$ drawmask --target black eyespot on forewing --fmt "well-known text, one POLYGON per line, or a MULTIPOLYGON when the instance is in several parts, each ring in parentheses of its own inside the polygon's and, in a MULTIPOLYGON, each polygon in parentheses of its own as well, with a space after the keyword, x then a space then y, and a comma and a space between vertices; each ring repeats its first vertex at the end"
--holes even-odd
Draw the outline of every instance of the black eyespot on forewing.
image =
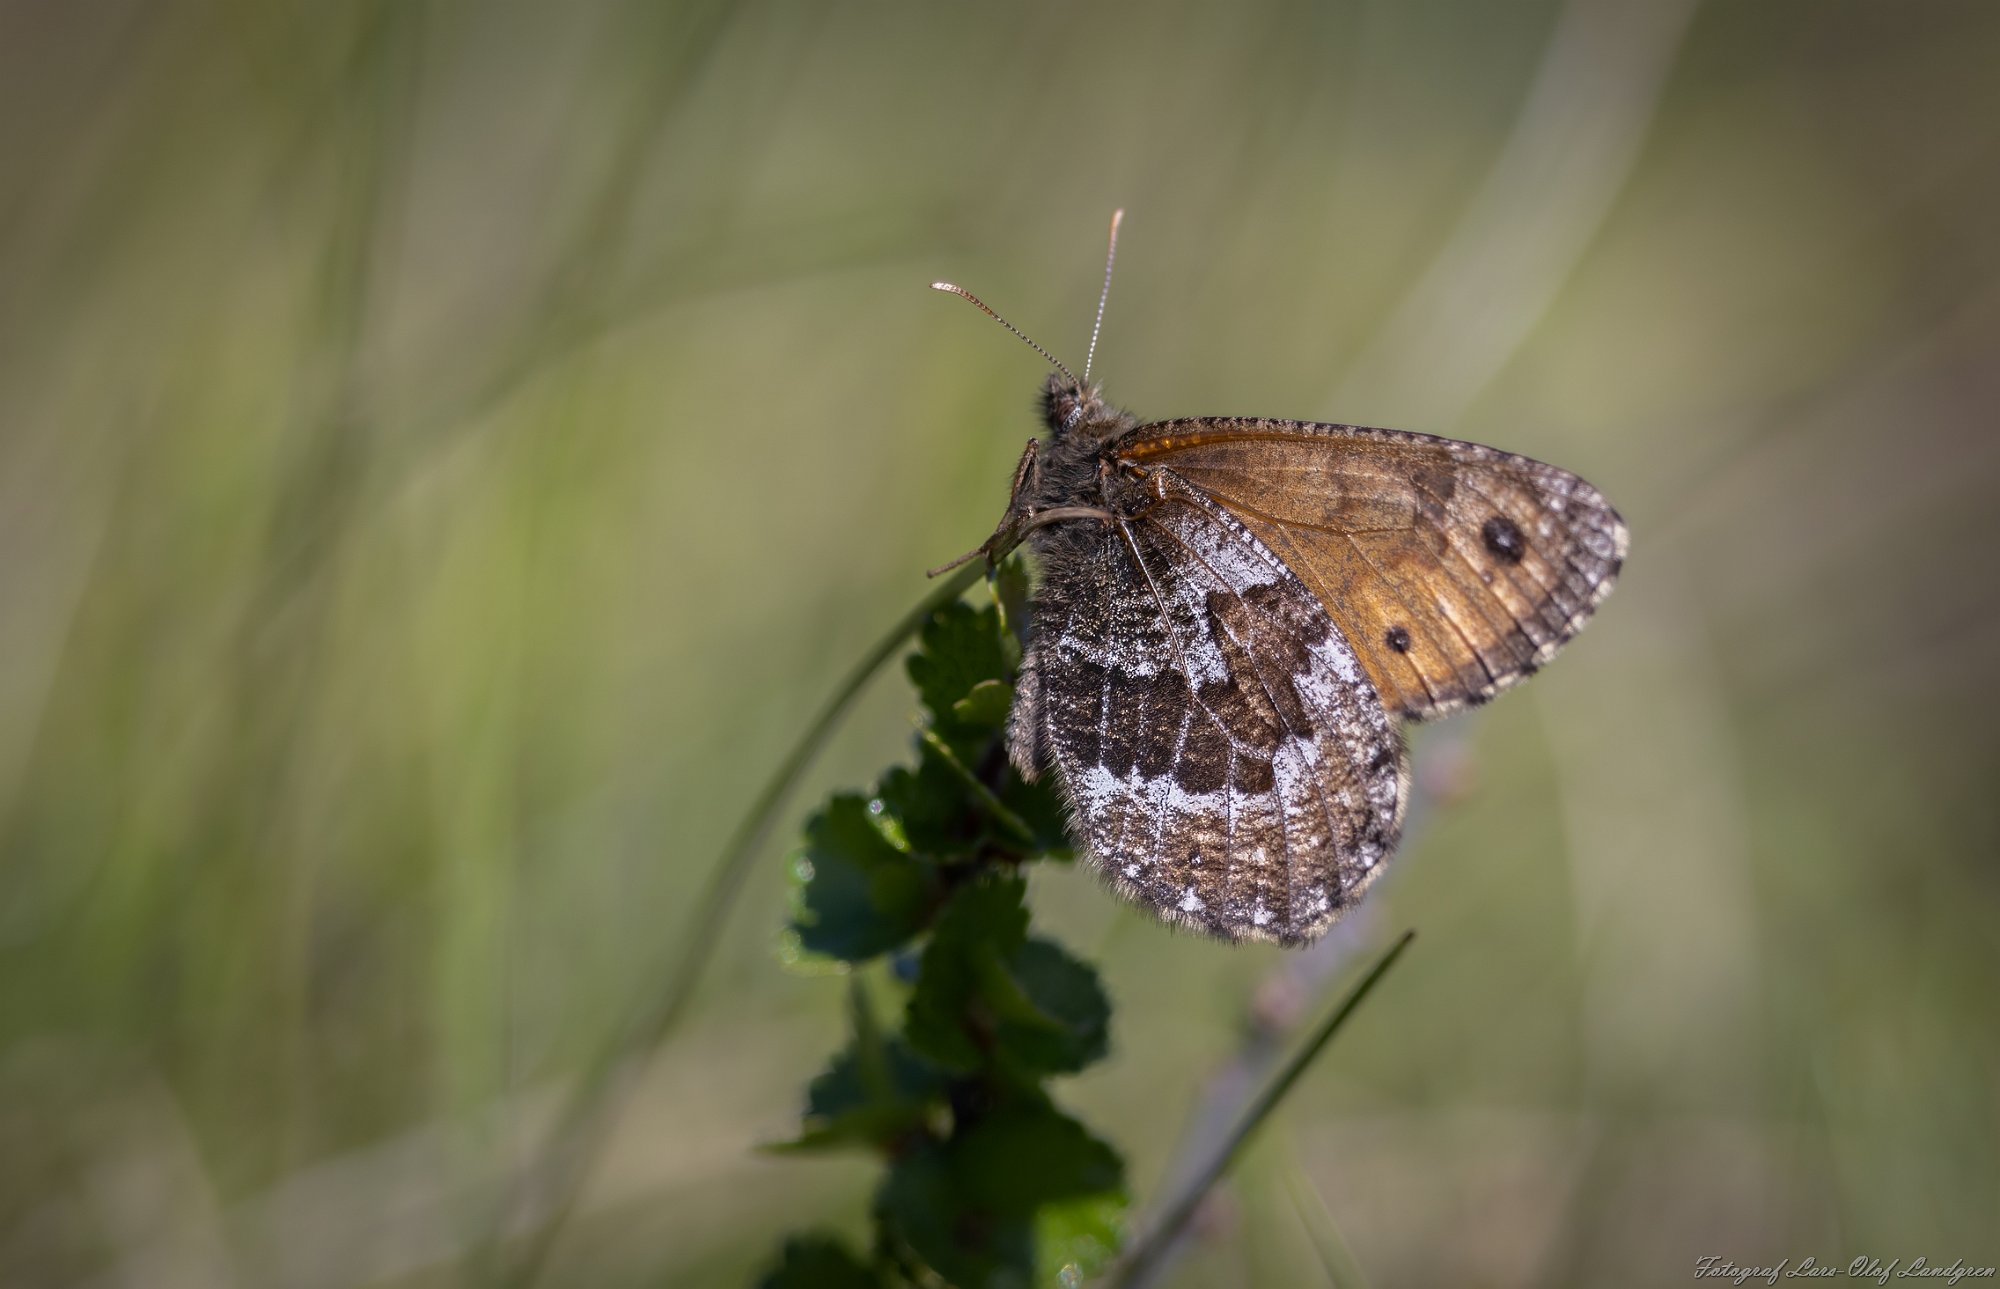
POLYGON ((1408 631, 1405 627, 1398 625, 1390 628, 1386 633, 1385 642, 1389 648, 1398 653, 1408 653, 1412 646, 1412 639, 1408 631))
POLYGON ((1497 515, 1487 519, 1481 530, 1482 540, 1487 549, 1507 563, 1519 563, 1525 554, 1526 542, 1520 528, 1509 518, 1497 515))

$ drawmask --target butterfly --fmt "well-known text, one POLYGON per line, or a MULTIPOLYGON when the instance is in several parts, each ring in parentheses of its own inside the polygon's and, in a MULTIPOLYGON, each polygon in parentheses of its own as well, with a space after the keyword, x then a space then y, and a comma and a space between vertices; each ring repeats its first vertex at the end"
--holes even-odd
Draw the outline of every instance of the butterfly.
MULTIPOLYGON (((1598 490, 1571 472, 1478 444, 1394 430, 1266 418, 1200 417, 1141 423, 1083 380, 961 287, 933 284, 972 302, 1042 354, 1054 367, 1041 392, 1047 442, 1030 439, 1015 471, 1008 506, 991 539, 967 557, 995 562, 1025 543, 1039 570, 1007 734, 1010 759, 1026 779, 1055 768, 1079 850, 1115 890, 1172 922, 1228 939, 1310 943, 1360 900, 1399 842, 1410 778, 1401 726, 1479 704, 1534 673, 1584 625, 1611 589, 1627 550, 1627 527, 1598 490)), ((1094 359, 1121 213, 1115 217, 1090 358, 1094 359)))

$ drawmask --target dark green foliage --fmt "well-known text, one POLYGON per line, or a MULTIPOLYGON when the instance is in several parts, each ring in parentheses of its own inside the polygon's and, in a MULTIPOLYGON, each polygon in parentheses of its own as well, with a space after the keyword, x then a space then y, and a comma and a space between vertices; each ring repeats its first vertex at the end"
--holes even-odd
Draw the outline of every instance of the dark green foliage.
POLYGON ((1122 1163, 1117 1153, 1037 1093, 1017 1092, 1000 1104, 983 1104, 976 1093, 958 1106, 956 1130, 948 1139, 930 1141, 895 1159, 878 1198, 877 1216, 888 1236, 953 1284, 967 1286, 1029 1285, 1050 1280, 1065 1263, 1078 1260, 1074 1248, 1039 1248, 1037 1216, 1075 1219, 1065 1205, 1092 1200, 1111 1220, 1096 1242, 1104 1257, 1115 1247, 1115 1220, 1122 1211, 1122 1163))
POLYGON ((888 818, 897 822, 908 846, 918 854, 939 855, 957 849, 962 843, 962 833, 968 822, 963 804, 958 800, 961 786, 956 775, 929 747, 921 747, 917 767, 896 766, 882 779, 877 792, 888 818))
POLYGON ((855 1038, 808 1087, 804 1131, 797 1139, 771 1147, 779 1151, 804 1151, 848 1145, 871 1145, 891 1152, 924 1133, 942 1105, 947 1088, 942 1070, 915 1054, 901 1038, 883 1035, 858 981, 854 981, 849 1000, 855 1038))
POLYGON ((994 571, 990 583, 994 595, 996 608, 1002 616, 1002 624, 1006 631, 1003 640, 1011 664, 1019 662, 1018 640, 1028 620, 1031 589, 1025 566, 1019 559, 1009 559, 994 571))
POLYGON ((1006 673, 1015 654, 996 608, 955 603, 928 620, 908 666, 936 741, 919 740, 915 767, 897 766, 884 775, 873 798, 839 794, 809 821, 797 870, 802 878, 793 926, 801 949, 847 962, 862 962, 909 942, 928 927, 955 888, 986 869, 1046 856, 1069 857, 1061 803, 1049 783, 1026 784, 1008 767, 1002 734, 1013 691, 1006 673))
POLYGON ((977 1116, 956 1135, 949 1158, 954 1189, 976 1211, 1023 1216, 1055 1201, 1076 1199, 1116 1189, 1122 1181, 1122 1163, 1111 1148, 1091 1136, 1083 1126, 1040 1097, 1023 1096, 977 1116))
POLYGON ((963 698, 956 701, 952 708, 955 719, 969 726, 992 728, 1003 726, 1011 709, 1013 694, 1012 686, 1001 680, 985 680, 974 685, 963 698))
POLYGON ((1018 649, 1007 628, 1025 608, 1025 583, 1010 565, 994 585, 1006 609, 953 604, 929 619, 907 667, 928 719, 913 765, 889 770, 872 798, 836 795, 807 825, 793 933, 805 951, 855 965, 889 954, 895 967, 878 981, 851 977, 852 1039, 808 1087, 802 1132, 776 1150, 874 1149, 888 1166, 874 1205, 876 1265, 857 1261, 836 1243, 816 1237, 792 1240, 766 1284, 902 1285, 943 1281, 970 1289, 1056 1284, 1063 1268, 1087 1275, 1105 1265, 1117 1248, 1125 1205, 1122 1162, 1116 1152, 1055 1106, 1043 1085, 1050 1077, 1082 1070, 1107 1052, 1110 1008, 1094 970, 1049 940, 1030 934, 1022 865, 1068 851, 1060 803, 1050 786, 1022 782, 1005 759, 1004 734, 1018 649), (871 992, 892 991, 904 999, 899 1032, 884 1032, 870 1003, 871 992))
POLYGON ((778 1266, 759 1281, 759 1289, 879 1289, 885 1282, 871 1267, 858 1259, 836 1239, 829 1236, 811 1235, 790 1238, 785 1243, 778 1266))
POLYGON ((801 913, 795 925, 804 949, 847 961, 862 961, 902 943, 923 926, 938 889, 937 876, 928 864, 896 847, 871 816, 871 805, 856 795, 842 794, 809 822, 802 871, 809 874, 803 884, 801 913))
POLYGON ((1073 858, 1061 800, 1048 779, 1036 784, 1025 783, 1015 776, 1010 775, 999 796, 1001 801, 1028 826, 1043 858, 1067 861, 1073 858))
POLYGON ((909 658, 906 670, 938 732, 956 743, 955 734, 976 734, 1003 724, 1007 712, 1004 705, 990 722, 963 720, 955 709, 979 687, 990 682, 1005 685, 1009 682, 1009 657, 1002 639, 997 611, 990 607, 978 609, 959 601, 936 614, 922 629, 920 650, 909 658))
POLYGON ((1049 941, 1027 938, 1027 913, 1021 903, 1024 885, 1017 877, 987 881, 962 889, 939 918, 922 959, 920 975, 909 1005, 907 1033, 913 1047, 943 1064, 959 1070, 996 1069, 1022 1081, 1079 1070, 1105 1053, 1109 1007, 1092 970, 1049 941))

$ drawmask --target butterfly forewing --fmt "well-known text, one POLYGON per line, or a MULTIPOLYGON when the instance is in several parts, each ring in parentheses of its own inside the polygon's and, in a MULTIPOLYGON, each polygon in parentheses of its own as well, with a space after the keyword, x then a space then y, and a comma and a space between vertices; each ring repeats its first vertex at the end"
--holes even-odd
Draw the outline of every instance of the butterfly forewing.
POLYGON ((1610 589, 1626 551, 1626 527, 1597 491, 1575 475, 1524 457, 1444 438, 1363 427, 1245 418, 1201 418, 1142 425, 1113 446, 1120 461, 1168 474, 1231 516, 1289 568, 1337 622, 1384 703, 1399 716, 1421 720, 1485 698, 1533 672, 1580 628, 1610 589))
POLYGON ((1154 482, 1155 502, 1136 515, 1070 528, 1067 549, 1044 573, 1035 641, 1025 664, 1012 733, 1016 760, 1026 768, 1052 756, 1073 804, 1085 847, 1115 885, 1167 916, 1227 937, 1301 942, 1315 936, 1361 893, 1395 842, 1400 823, 1403 770, 1400 741, 1354 651, 1312 591, 1247 525, 1203 493, 1163 471, 1154 482))

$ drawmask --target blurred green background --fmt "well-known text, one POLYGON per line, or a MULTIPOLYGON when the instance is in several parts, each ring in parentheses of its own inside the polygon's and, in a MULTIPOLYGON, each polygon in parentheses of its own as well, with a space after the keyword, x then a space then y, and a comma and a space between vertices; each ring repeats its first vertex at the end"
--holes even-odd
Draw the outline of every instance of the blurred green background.
MULTIPOLYGON (((1532 687, 1418 738, 1422 817, 1398 868, 1343 931, 1361 953, 1416 925, 1417 946, 1274 1121, 1176 1271, 1176 1285, 1320 1284, 1335 1229, 1370 1285, 1689 1284, 1699 1257, 2000 1261, 2000 740, 1995 727, 2000 525, 2000 5, 1786 0, 1199 5, 13 2, 0 5, 0 1284, 432 1286, 480 1281, 474 1251, 505 1175, 681 939, 724 835, 842 670, 997 518, 1043 368, 1027 349, 928 282, 961 281, 1074 365, 1087 341, 1109 211, 1129 210, 1097 372, 1140 415, 1257 412, 1452 433, 1559 462, 1600 484, 1632 523, 1632 558, 1597 623, 1532 687)), ((762 1158, 841 1030, 841 982, 783 966, 784 845, 763 855, 687 1024, 644 1070, 547 1272, 555 1284, 741 1284, 794 1227, 863 1228, 870 1162, 762 1158)), ((1117 1006, 1114 1056, 1061 1095, 1127 1152, 1142 1202, 1283 953, 1171 935, 1074 872, 1049 869, 1031 893, 1039 920, 1102 967, 1117 1006)), ((893 675, 871 689, 779 831, 829 786, 865 784, 906 750, 914 702, 893 675)))

